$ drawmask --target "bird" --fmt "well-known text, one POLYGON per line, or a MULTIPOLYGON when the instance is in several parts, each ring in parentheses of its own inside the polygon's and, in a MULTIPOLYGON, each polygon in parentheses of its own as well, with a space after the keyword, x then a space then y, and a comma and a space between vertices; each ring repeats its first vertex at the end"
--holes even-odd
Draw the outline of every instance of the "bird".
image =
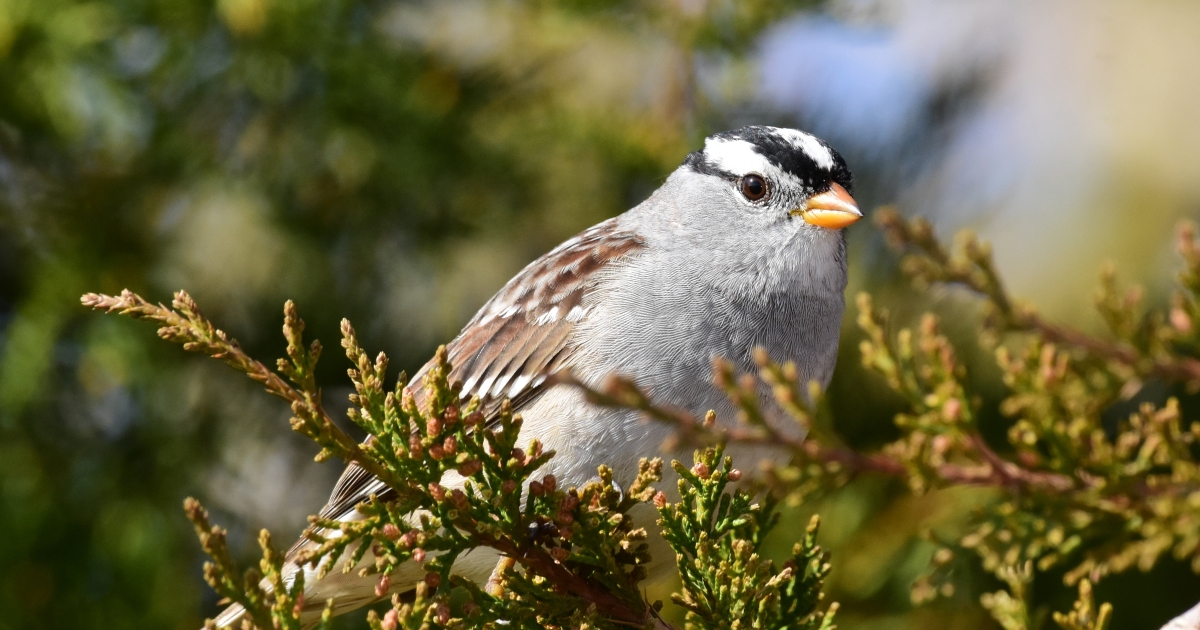
MULTIPOLYGON (((712 381, 713 360, 721 357, 743 372, 754 370, 754 349, 762 347, 774 359, 794 361, 800 382, 828 386, 836 361, 847 280, 846 227, 863 217, 852 195, 852 175, 843 158, 830 145, 805 131, 754 125, 710 135, 644 202, 569 239, 525 267, 490 299, 447 346, 452 378, 462 383, 462 398, 479 397, 485 417, 495 415, 506 398, 522 416, 521 443, 536 438, 556 454, 537 475, 554 474, 562 486, 583 486, 603 463, 611 467, 619 483, 630 483, 641 458, 654 456, 673 430, 667 424, 648 422, 636 412, 590 405, 581 390, 554 377, 569 372, 574 379, 595 387, 614 374, 631 380, 656 403, 701 415, 712 409, 722 418, 734 418, 734 407, 712 381)), ((381 600, 376 593, 377 577, 335 571, 319 580, 314 569, 289 563, 290 571, 306 571, 304 625, 315 623, 326 600, 333 597, 335 615, 381 600)), ((319 516, 339 521, 361 518, 356 508, 373 494, 386 501, 387 486, 352 462, 343 473, 319 516)), ((477 550, 458 559, 453 571, 482 583, 496 564, 497 555, 477 550)), ((392 593, 412 589, 424 572, 412 561, 391 576, 392 593)), ((246 612, 234 603, 216 618, 217 627, 238 627, 246 612)), ((651 555, 667 565, 673 556, 660 542, 651 555)), ((291 559, 310 542, 302 538, 288 555, 291 559)), ((412 378, 417 388, 431 361, 412 378)), ((736 460, 763 454, 731 451, 736 460)), ((769 409, 773 404, 764 390, 763 403, 769 409)))

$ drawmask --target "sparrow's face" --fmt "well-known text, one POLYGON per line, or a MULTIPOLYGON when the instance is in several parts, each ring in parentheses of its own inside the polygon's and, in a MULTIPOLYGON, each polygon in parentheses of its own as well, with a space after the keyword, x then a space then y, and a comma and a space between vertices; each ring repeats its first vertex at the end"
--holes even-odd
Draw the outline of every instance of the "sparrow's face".
POLYGON ((691 170, 703 183, 720 209, 706 218, 735 223, 779 226, 792 230, 839 230, 861 219, 862 215, 850 193, 852 187, 851 174, 840 155, 818 138, 797 130, 760 126, 750 126, 709 136, 703 149, 688 155, 681 170, 691 170))

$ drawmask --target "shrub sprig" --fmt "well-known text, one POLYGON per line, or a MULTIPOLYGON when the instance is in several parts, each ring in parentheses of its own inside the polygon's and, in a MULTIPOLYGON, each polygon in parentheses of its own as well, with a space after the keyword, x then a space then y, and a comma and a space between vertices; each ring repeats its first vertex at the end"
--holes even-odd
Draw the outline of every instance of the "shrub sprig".
MULTIPOLYGON (((425 576, 413 585, 416 598, 407 602, 395 596, 383 616, 372 612, 367 620, 372 629, 492 627, 557 628, 671 627, 660 615, 661 602, 647 602, 639 586, 649 559, 646 529, 635 526, 628 512, 641 503, 656 506, 674 552, 694 559, 700 553, 708 564, 686 570, 679 602, 699 602, 698 593, 721 593, 710 605, 749 595, 756 597, 751 607, 709 606, 707 615, 689 618, 688 627, 787 627, 786 619, 802 618, 831 628, 832 613, 817 613, 821 581, 830 568, 815 541, 815 523, 784 567, 778 571, 756 551, 772 521, 772 502, 764 510, 743 493, 726 493, 731 463, 716 478, 685 475, 683 501, 672 505, 652 485, 661 480, 661 460, 642 460, 635 480, 626 492, 613 481, 613 470, 601 465, 594 480, 580 487, 563 488, 554 476, 535 474, 555 455, 533 439, 523 448, 518 445, 522 421, 506 400, 490 421, 481 413, 478 398, 461 404, 461 385, 451 381, 446 349, 440 348, 417 390, 402 373, 389 389, 386 354, 369 357, 349 322, 342 321, 342 345, 353 366, 347 371, 354 388, 348 417, 371 436, 356 444, 325 413, 314 375, 322 346, 303 342, 304 324, 290 300, 285 306, 283 331, 289 345, 275 372, 245 354, 237 343, 209 322, 186 292, 177 293, 170 309, 125 290, 120 296, 85 295, 84 305, 160 323, 159 336, 221 360, 254 379, 293 406, 292 428, 319 444, 318 462, 338 457, 385 481, 378 492, 356 507, 361 517, 345 522, 335 514, 311 517, 304 545, 289 561, 272 546, 269 533, 263 530, 261 570, 241 571, 230 555, 223 529, 211 526, 200 502, 190 498, 184 506, 211 561, 205 565, 205 579, 222 597, 245 608, 254 628, 301 628, 315 622, 327 627, 338 602, 304 602, 304 565, 316 569, 318 579, 334 569, 376 577, 376 595, 382 599, 395 591, 391 580, 408 562, 422 565, 425 576), (480 586, 452 573, 456 558, 481 547, 501 555, 489 583, 480 586), (683 522, 701 523, 715 506, 720 514, 700 545, 679 534, 683 522), (733 591, 714 587, 732 577, 738 585, 733 591)), ((719 456, 708 453, 696 465, 715 467, 719 456)))

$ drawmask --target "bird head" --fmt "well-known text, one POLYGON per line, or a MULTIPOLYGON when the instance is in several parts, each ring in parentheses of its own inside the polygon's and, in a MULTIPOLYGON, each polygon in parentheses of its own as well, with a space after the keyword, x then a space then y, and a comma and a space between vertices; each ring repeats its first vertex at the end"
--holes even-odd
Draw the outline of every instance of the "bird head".
POLYGON ((681 168, 708 179, 708 187, 724 187, 724 193, 714 196, 734 208, 760 216, 770 222, 801 221, 809 226, 826 230, 841 230, 863 217, 851 195, 852 178, 843 158, 823 141, 802 131, 765 126, 748 126, 707 137, 704 148, 689 155, 681 168))

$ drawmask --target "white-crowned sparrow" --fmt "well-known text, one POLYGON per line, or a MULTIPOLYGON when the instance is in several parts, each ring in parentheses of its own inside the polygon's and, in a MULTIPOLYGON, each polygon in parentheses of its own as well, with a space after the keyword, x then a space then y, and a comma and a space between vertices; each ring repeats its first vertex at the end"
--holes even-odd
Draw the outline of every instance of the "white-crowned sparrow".
MULTIPOLYGON (((522 443, 534 437, 558 453, 545 467, 565 485, 581 485, 595 476, 598 464, 609 464, 624 484, 636 471, 639 458, 654 456, 671 429, 645 421, 634 412, 591 407, 575 387, 547 382, 547 376, 567 368, 581 381, 597 385, 611 373, 630 377, 657 402, 702 414, 711 408, 726 419, 734 415, 730 403, 711 383, 712 360, 722 356, 744 371, 753 369, 752 350, 761 345, 775 358, 796 361, 801 381, 828 384, 835 364, 847 276, 844 228, 862 217, 850 195, 851 175, 842 158, 821 140, 798 130, 753 126, 708 137, 703 150, 692 153, 649 199, 623 214, 588 229, 531 263, 485 304, 448 348, 454 377, 463 382, 462 396, 480 395, 486 415, 494 414, 506 396, 523 416, 522 443)), ((306 574, 306 595, 314 619, 326 599, 333 596, 338 614, 375 601, 377 578, 335 571, 322 580, 306 574)), ((389 489, 353 464, 342 475, 321 516, 354 520, 357 505, 373 493, 386 501, 389 489)), ((495 566, 496 555, 477 551, 460 558, 454 570, 482 581, 495 566)), ((409 590, 423 572, 412 563, 390 579, 394 590, 409 590)), ((238 620, 242 612, 235 606, 216 620, 223 627, 238 620)), ((660 549, 652 554, 661 561, 673 555, 660 549)), ((412 381, 418 384, 426 366, 412 381)))

